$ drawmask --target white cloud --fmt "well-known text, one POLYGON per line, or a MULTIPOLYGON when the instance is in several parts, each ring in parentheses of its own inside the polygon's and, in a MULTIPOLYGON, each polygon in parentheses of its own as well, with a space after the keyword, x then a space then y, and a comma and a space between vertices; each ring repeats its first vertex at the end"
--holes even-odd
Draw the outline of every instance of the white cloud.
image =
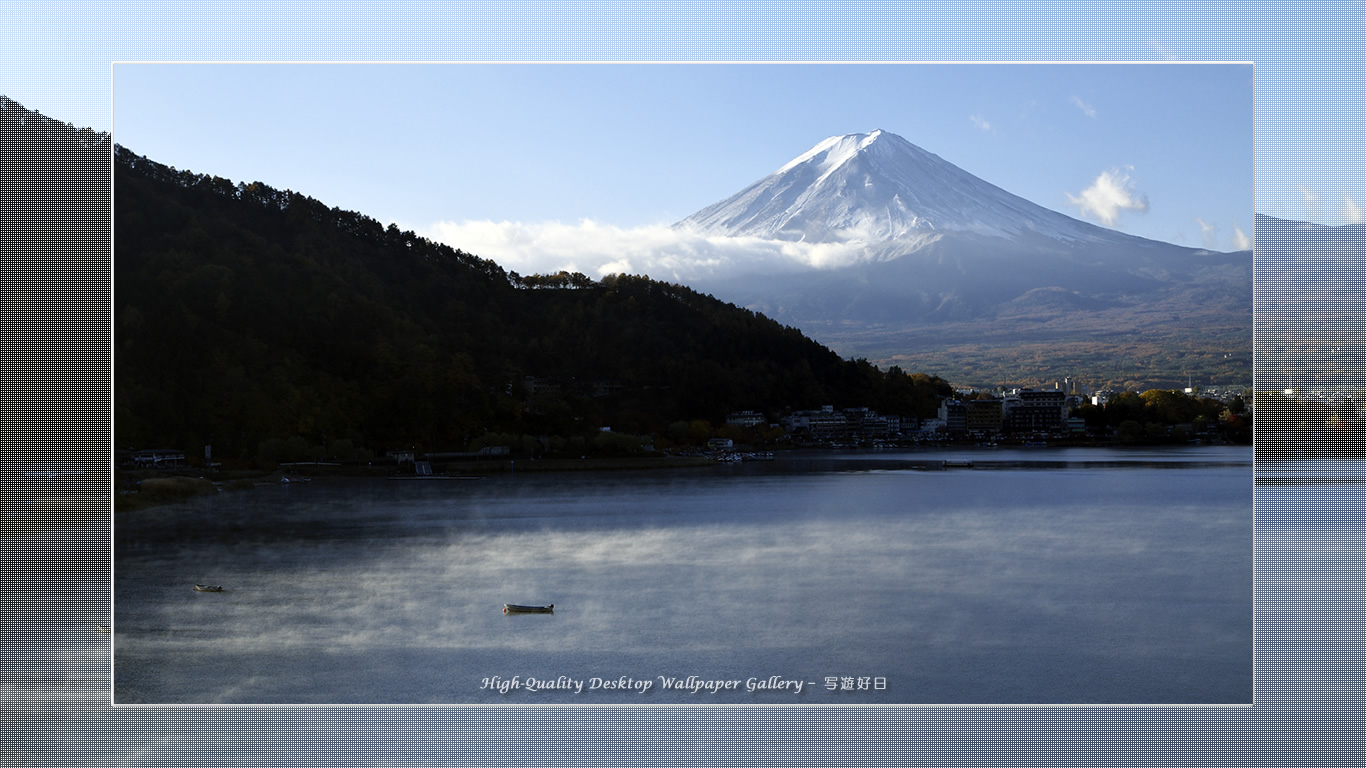
POLYGON ((1302 185, 1297 185, 1298 190, 1300 191, 1305 208, 1305 212, 1306 220, 1313 222, 1319 220, 1320 216, 1320 195, 1310 190, 1302 185))
POLYGON ((1232 240, 1232 244, 1235 250, 1248 250, 1253 247, 1253 243, 1252 239, 1242 231, 1240 227, 1235 226, 1232 240))
POLYGON ((1196 216, 1195 221, 1200 225, 1202 241, 1205 248, 1212 249, 1217 248, 1217 227, 1204 221, 1204 220, 1196 216))
POLYGON ((1146 42, 1149 48, 1168 61, 1175 61, 1186 57, 1179 56, 1168 46, 1162 41, 1154 37, 1149 37, 1146 42))
POLYGON ((1146 196, 1136 193, 1128 173, 1115 168, 1101 173, 1091 186, 1082 191, 1080 196, 1067 195, 1071 204, 1079 207, 1082 213, 1095 219, 1108 226, 1112 226, 1118 219, 1121 212, 1125 210, 1144 212, 1149 208, 1146 196))
POLYGON ((992 130, 992 124, 983 117, 975 114, 969 117, 976 127, 985 132, 988 132, 992 130))
POLYGON ((532 223, 481 221, 438 222, 418 234, 495 262, 507 270, 523 274, 552 274, 561 270, 576 271, 597 279, 611 273, 647 275, 655 279, 688 284, 753 273, 768 274, 844 266, 865 259, 864 241, 853 233, 845 242, 817 243, 778 241, 764 238, 710 236, 665 225, 624 228, 583 220, 574 225, 556 221, 532 223))
POLYGON ((1360 224, 1363 220, 1363 211, 1355 202, 1352 198, 1344 193, 1343 216, 1347 223, 1352 224, 1360 224))
POLYGON ((1072 103, 1076 106, 1088 117, 1094 119, 1097 117, 1096 109, 1084 101, 1078 96, 1073 95, 1071 98, 1072 103))

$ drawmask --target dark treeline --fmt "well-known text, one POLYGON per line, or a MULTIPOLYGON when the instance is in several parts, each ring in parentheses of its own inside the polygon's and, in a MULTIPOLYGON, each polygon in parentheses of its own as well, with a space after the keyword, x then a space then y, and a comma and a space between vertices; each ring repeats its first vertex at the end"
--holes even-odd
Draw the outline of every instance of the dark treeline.
POLYGON ((789 327, 684 287, 635 276, 610 276, 598 282, 579 274, 523 276, 506 272, 493 262, 296 193, 168 168, 115 147, 115 439, 118 446, 193 448, 212 443, 215 459, 255 459, 266 445, 326 446, 329 454, 408 448, 460 451, 477 444, 488 433, 553 437, 578 447, 607 427, 618 433, 661 435, 680 420, 721 423, 730 411, 839 406, 869 406, 888 414, 927 417, 949 388, 944 380, 844 359, 789 327))
POLYGON ((0 253, 5 263, 0 287, 0 311, 4 316, 5 340, 0 356, 0 378, 8 413, 1 443, 4 456, 22 461, 65 461, 90 468, 107 467, 109 446, 105 431, 95 426, 109 424, 109 350, 110 136, 46 117, 0 95, 0 253))
POLYGON ((1101 406, 1087 404, 1073 410, 1073 414, 1084 419, 1089 433, 1110 436, 1125 444, 1147 444, 1178 443, 1194 438, 1215 435, 1226 442, 1238 444, 1251 444, 1253 440, 1253 414, 1240 396, 1227 403, 1217 399, 1191 396, 1180 391, 1155 389, 1142 392, 1122 392, 1101 406))
POLYGON ((1272 392, 1259 392, 1255 395, 1259 429, 1257 448, 1259 456, 1270 459, 1304 456, 1366 456, 1366 393, 1357 390, 1332 402, 1315 399, 1306 399, 1296 393, 1272 392))

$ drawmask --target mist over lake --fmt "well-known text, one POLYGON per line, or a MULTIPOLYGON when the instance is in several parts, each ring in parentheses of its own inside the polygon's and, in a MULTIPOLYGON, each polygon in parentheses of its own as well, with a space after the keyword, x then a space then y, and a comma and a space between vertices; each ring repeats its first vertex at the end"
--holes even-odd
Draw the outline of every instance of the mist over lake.
POLYGON ((472 480, 318 479, 306 485, 271 484, 117 516, 115 534, 114 698, 116 703, 591 704, 1248 703, 1252 694, 1252 451, 1248 447, 1169 449, 1009 449, 945 452, 799 454, 769 462, 690 469, 568 473, 518 472, 472 480), (503 603, 555 606, 552 614, 503 615, 503 603), (973 461, 973 467, 926 472, 923 461, 973 461), (222 593, 195 593, 195 583, 222 584, 222 593))

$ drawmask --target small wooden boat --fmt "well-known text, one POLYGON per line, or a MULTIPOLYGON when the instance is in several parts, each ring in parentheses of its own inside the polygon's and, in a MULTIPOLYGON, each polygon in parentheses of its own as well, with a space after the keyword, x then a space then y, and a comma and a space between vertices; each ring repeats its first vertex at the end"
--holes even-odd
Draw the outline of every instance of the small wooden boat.
POLYGON ((504 614, 524 613, 553 613, 554 605, 553 603, 546 606, 531 606, 511 604, 504 604, 503 611, 504 614))
POLYGON ((196 584, 193 588, 194 591, 201 592, 222 592, 224 587, 217 585, 212 585, 196 584))

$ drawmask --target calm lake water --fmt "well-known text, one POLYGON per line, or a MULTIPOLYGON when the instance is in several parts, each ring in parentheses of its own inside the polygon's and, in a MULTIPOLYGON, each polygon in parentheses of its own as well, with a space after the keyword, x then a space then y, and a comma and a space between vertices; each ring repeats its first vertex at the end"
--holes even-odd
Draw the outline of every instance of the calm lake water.
POLYGON ((519 473, 476 480, 317 480, 305 485, 267 485, 118 517, 115 535, 114 699, 116 703, 560 704, 1251 703, 1253 688, 1253 473, 1251 448, 1192 447, 1176 449, 1002 449, 941 453, 803 454, 774 461, 693 469, 599 473, 519 473), (555 604, 554 614, 503 616, 503 603, 555 604), (971 460, 974 467, 925 472, 917 461, 971 460), (194 583, 222 584, 223 593, 194 593, 194 583))

